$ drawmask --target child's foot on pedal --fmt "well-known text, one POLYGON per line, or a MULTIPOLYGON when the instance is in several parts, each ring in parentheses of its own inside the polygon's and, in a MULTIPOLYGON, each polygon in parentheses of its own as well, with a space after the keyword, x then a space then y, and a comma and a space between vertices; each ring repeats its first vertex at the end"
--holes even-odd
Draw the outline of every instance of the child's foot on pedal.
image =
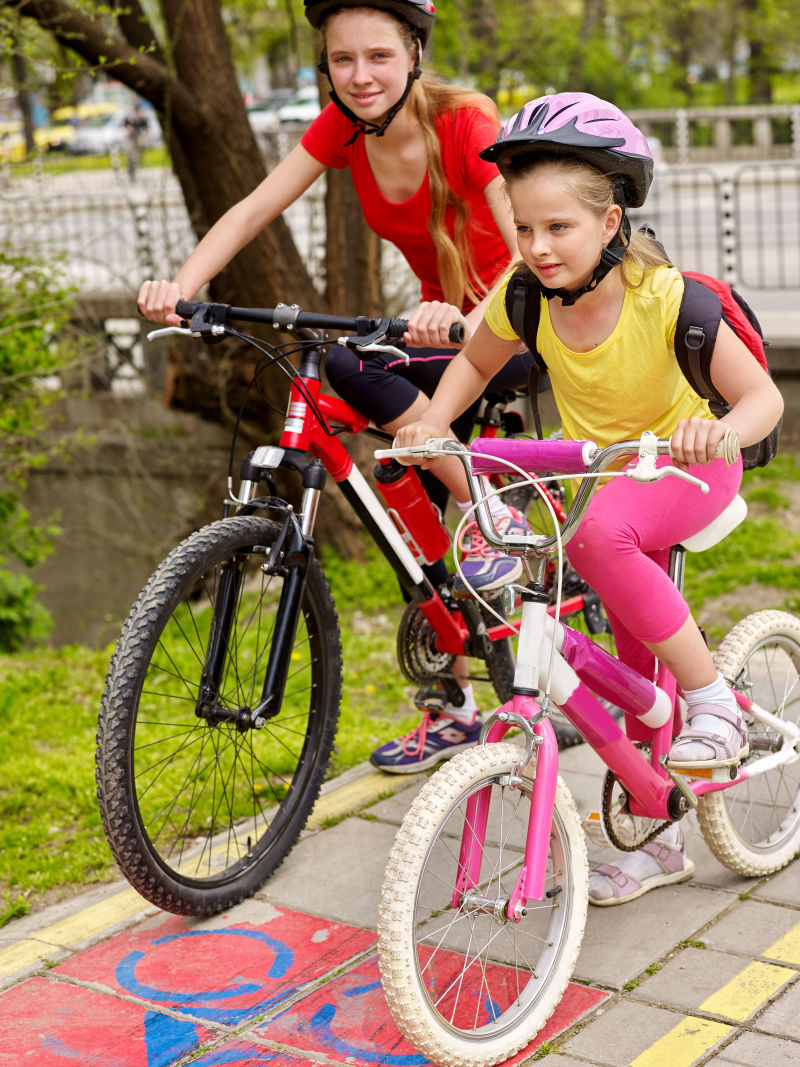
MULTIPOLYGON (((457 574, 453 586, 455 596, 467 597, 472 595, 473 590, 483 596, 517 580, 522 574, 522 561, 517 557, 512 557, 490 546, 480 532, 477 522, 473 521, 465 526, 459 539, 459 548, 462 554, 461 561, 462 576, 457 574)), ((502 516, 493 519, 499 533, 531 533, 530 528, 524 517, 515 508, 507 508, 502 516)))
POLYGON ((441 710, 433 711, 424 707, 421 723, 409 733, 377 748, 370 757, 370 762, 379 769, 391 773, 414 773, 425 770, 476 744, 483 724, 483 719, 474 702, 471 686, 464 706, 458 709, 441 699, 441 710), (459 715, 462 721, 452 716, 459 715))
POLYGON ((621 855, 614 863, 594 866, 590 869, 589 888, 589 903, 599 906, 613 906, 633 900, 655 888, 685 881, 692 877, 694 870, 694 863, 686 856, 682 830, 675 824, 669 827, 656 838, 637 851, 621 855))
POLYGON ((670 749, 668 765, 672 768, 682 770, 723 768, 735 765, 749 755, 749 748, 746 725, 740 713, 719 705, 702 703, 689 706, 686 715, 686 724, 670 749))

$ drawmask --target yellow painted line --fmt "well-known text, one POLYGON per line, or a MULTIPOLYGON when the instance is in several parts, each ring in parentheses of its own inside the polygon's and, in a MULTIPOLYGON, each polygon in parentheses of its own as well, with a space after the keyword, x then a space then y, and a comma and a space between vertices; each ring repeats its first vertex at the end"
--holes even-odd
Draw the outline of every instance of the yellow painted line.
POLYGON ((732 1031, 732 1027, 710 1020, 687 1017, 643 1053, 630 1062, 632 1067, 688 1067, 732 1031))
MULTIPOLYGON (((155 910, 154 906, 150 904, 133 889, 126 889, 71 916, 38 930, 31 936, 0 950, 0 978, 13 974, 22 969, 49 959, 60 950, 69 948, 147 910, 155 910)), ((348 785, 333 789, 319 799, 313 810, 308 823, 309 827, 318 827, 327 819, 339 817, 374 802, 380 796, 411 784, 412 776, 407 776, 402 783, 395 783, 386 775, 377 771, 356 780, 348 785)))
MULTIPOLYGON (((773 964, 756 961, 748 965, 702 1003, 697 1010, 739 1022, 743 1021, 793 977, 795 971, 773 964)), ((681 1022, 631 1062, 631 1067, 688 1067, 717 1043, 733 1031, 733 1027, 724 1023, 686 1016, 681 1022)), ((800 923, 761 954, 787 963, 800 964, 800 923)))
POLYGON ((91 906, 71 916, 36 931, 35 937, 21 941, 0 951, 0 977, 12 974, 24 967, 51 957, 55 950, 67 948, 153 907, 133 889, 121 891, 108 899, 91 906))
POLYGON ((760 955, 770 958, 800 966, 800 924, 798 924, 780 938, 771 946, 760 955))
POLYGON ((720 989, 701 1004, 699 1010, 718 1015, 741 1022, 792 977, 796 973, 784 967, 753 961, 720 989))
MULTIPOLYGON (((326 820, 342 816, 372 803, 384 794, 398 791, 399 783, 394 783, 389 776, 381 772, 377 771, 357 779, 348 785, 333 790, 319 798, 312 812, 307 825, 311 827, 318 827, 326 820)), ((411 775, 406 777, 401 788, 405 788, 411 775)))

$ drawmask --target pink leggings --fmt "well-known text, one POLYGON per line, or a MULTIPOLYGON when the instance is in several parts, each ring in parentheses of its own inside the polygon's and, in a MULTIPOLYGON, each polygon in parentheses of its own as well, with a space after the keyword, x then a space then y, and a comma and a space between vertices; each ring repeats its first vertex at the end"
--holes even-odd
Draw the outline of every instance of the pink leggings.
MULTIPOLYGON (((565 550, 576 571, 596 590, 606 608, 620 659, 646 674, 653 658, 640 642, 656 643, 675 635, 690 614, 688 605, 666 574, 670 547, 705 528, 734 498, 742 481, 741 461, 728 468, 722 459, 708 465, 691 467, 689 472, 709 483, 710 491, 705 495, 696 487, 671 475, 655 483, 644 484, 618 477, 603 485, 593 497, 581 526, 565 550)), ((660 457, 659 467, 670 462, 669 457, 660 457)))

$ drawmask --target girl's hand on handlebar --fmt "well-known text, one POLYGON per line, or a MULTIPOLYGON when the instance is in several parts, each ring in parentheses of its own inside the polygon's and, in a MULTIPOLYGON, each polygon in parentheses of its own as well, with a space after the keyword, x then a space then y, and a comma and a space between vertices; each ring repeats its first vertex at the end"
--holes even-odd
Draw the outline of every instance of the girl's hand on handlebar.
MULTIPOLYGON (((398 430, 393 442, 393 447, 402 448, 422 445, 431 438, 445 438, 454 436, 448 426, 444 428, 429 422, 419 421, 407 424, 398 430)), ((408 457, 397 457, 399 462, 404 465, 418 464, 426 470, 433 460, 408 457)))
POLYGON ((737 433, 730 425, 720 420, 711 420, 699 417, 694 417, 680 421, 674 431, 670 440, 670 452, 676 464, 681 467, 687 467, 693 464, 708 464, 721 455, 720 447, 726 436, 737 433))
POLYGON ((149 320, 172 326, 179 326, 183 320, 175 313, 176 303, 184 297, 177 284, 163 280, 158 281, 148 280, 142 283, 137 300, 139 310, 149 320))
POLYGON ((409 319, 407 332, 402 336, 405 344, 411 347, 429 347, 450 349, 463 346, 469 338, 472 332, 464 316, 456 306, 436 301, 422 303, 409 319), (456 346, 449 338, 449 329, 455 323, 461 323, 464 328, 464 338, 462 346, 456 346))

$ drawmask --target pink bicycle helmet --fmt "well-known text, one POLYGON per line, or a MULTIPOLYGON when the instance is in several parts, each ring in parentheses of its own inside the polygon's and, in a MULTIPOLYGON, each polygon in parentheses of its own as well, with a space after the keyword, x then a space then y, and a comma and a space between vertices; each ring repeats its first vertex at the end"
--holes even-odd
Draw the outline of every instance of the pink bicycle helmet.
POLYGON ((646 138, 624 113, 612 104, 590 94, 574 92, 540 97, 526 104, 502 129, 493 144, 479 153, 483 159, 496 162, 501 167, 518 157, 526 159, 537 153, 558 154, 579 158, 605 173, 619 174, 623 180, 625 206, 637 207, 643 204, 653 178, 653 161, 646 138))

